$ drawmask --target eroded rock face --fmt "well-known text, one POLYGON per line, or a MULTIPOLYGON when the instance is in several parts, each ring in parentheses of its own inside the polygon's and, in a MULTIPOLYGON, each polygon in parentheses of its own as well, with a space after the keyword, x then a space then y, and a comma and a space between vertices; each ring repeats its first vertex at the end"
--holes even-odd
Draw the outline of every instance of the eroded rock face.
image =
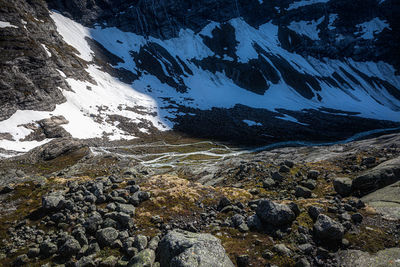
POLYGON ((198 234, 179 230, 175 230, 169 232, 159 243, 158 253, 160 260, 161 267, 185 266, 186 267, 206 267, 210 266, 221 267, 233 267, 233 264, 225 252, 225 251, 221 244, 220 240, 210 234, 198 234))

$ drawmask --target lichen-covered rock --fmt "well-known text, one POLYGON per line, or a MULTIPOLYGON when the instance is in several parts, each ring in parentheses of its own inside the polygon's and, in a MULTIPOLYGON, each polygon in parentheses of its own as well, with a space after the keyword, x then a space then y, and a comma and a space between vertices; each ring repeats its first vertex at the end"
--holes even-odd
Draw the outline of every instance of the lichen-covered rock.
POLYGON ((224 248, 222 246, 220 240, 210 234, 199 234, 178 230, 174 230, 167 233, 159 243, 158 251, 161 267, 173 267, 177 266, 188 267, 207 267, 211 266, 216 267, 233 267, 233 264, 227 255, 224 248))
POLYGON ((149 249, 145 249, 141 251, 138 254, 132 258, 128 265, 128 267, 152 267, 154 262, 155 262, 155 254, 154 250, 149 249))

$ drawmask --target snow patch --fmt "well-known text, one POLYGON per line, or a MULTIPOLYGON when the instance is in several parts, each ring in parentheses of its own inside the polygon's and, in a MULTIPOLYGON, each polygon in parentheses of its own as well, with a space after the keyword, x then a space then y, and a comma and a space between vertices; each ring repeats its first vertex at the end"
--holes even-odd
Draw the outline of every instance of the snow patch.
POLYGON ((300 0, 302 1, 297 1, 289 5, 290 6, 286 9, 289 10, 287 11, 297 9, 304 6, 311 5, 319 3, 326 3, 330 1, 331 0, 300 0))
POLYGON ((44 49, 45 50, 48 57, 51 57, 52 55, 47 46, 43 44, 41 44, 44 49))
POLYGON ((373 39, 375 35, 379 34, 380 33, 386 28, 390 30, 391 30, 390 26, 386 20, 382 20, 379 18, 375 18, 370 21, 359 24, 356 26, 361 30, 357 33, 361 34, 361 38, 366 39, 373 39))
POLYGON ((256 121, 249 120, 245 119, 247 120, 242 120, 243 122, 247 124, 247 125, 251 127, 252 126, 262 126, 262 123, 254 122, 256 121))
POLYGON ((300 35, 304 35, 308 37, 313 40, 319 40, 319 29, 317 29, 317 26, 323 21, 324 17, 322 17, 316 21, 315 20, 309 21, 300 21, 298 22, 294 21, 287 27, 290 29, 294 31, 300 35))
POLYGON ((18 28, 17 26, 13 25, 9 22, 0 21, 0 28, 5 28, 9 27, 14 28, 18 28))

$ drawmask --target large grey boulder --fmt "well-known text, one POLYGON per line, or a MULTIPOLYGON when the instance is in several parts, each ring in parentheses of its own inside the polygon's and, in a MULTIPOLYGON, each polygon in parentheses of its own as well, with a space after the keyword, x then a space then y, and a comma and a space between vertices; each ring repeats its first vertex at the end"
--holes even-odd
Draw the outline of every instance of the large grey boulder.
POLYGON ((352 190, 362 196, 379 189, 394 183, 400 180, 400 157, 387 161, 381 164, 359 176, 353 180, 352 185, 352 190))
POLYGON ((210 234, 201 234, 178 230, 174 230, 167 233, 162 239, 159 244, 158 251, 161 267, 207 267, 211 266, 216 267, 232 267, 234 266, 221 244, 220 240, 210 234))
POLYGON ((338 222, 323 214, 320 214, 317 218, 316 222, 314 225, 314 235, 316 239, 323 243, 326 243, 334 241, 341 241, 343 237, 344 233, 344 229, 342 225, 338 222))
POLYGON ((42 208, 46 210, 58 210, 62 208, 64 206, 65 202, 65 198, 62 191, 58 191, 50 193, 42 198, 42 208))
POLYGON ((269 200, 265 199, 260 201, 257 207, 256 212, 257 215, 263 223, 270 224, 276 226, 283 226, 291 224, 295 219, 296 217, 294 213, 288 205, 276 203, 269 200))

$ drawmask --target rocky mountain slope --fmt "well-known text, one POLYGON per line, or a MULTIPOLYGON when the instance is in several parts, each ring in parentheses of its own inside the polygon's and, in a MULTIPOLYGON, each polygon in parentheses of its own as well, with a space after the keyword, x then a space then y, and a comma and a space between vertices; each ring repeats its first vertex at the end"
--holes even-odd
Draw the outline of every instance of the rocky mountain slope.
POLYGON ((344 139, 360 132, 381 128, 398 128, 400 119, 400 59, 398 46, 400 13, 398 3, 393 0, 344 1, 340 0, 225 1, 221 0, 186 1, 85 1, 1 0, 0 5, 1 70, 0 125, 0 148, 19 152, 23 152, 58 137, 97 138, 113 140, 128 139, 172 129, 188 135, 229 141, 241 144, 266 144, 288 140, 329 141, 344 139))
POLYGON ((143 266, 219 266, 223 267, 240 266, 398 266, 400 234, 399 228, 400 210, 398 199, 400 174, 399 164, 400 156, 400 134, 392 134, 345 144, 314 147, 285 147, 257 153, 234 149, 218 143, 165 135, 158 143, 143 140, 115 147, 92 147, 93 143, 70 139, 56 139, 19 157, 0 160, 0 262, 2 266, 143 266), (161 152, 174 152, 179 159, 165 157, 161 152), (211 156, 207 153, 215 149, 221 157, 211 156), (157 157, 164 158, 154 164, 157 157))

